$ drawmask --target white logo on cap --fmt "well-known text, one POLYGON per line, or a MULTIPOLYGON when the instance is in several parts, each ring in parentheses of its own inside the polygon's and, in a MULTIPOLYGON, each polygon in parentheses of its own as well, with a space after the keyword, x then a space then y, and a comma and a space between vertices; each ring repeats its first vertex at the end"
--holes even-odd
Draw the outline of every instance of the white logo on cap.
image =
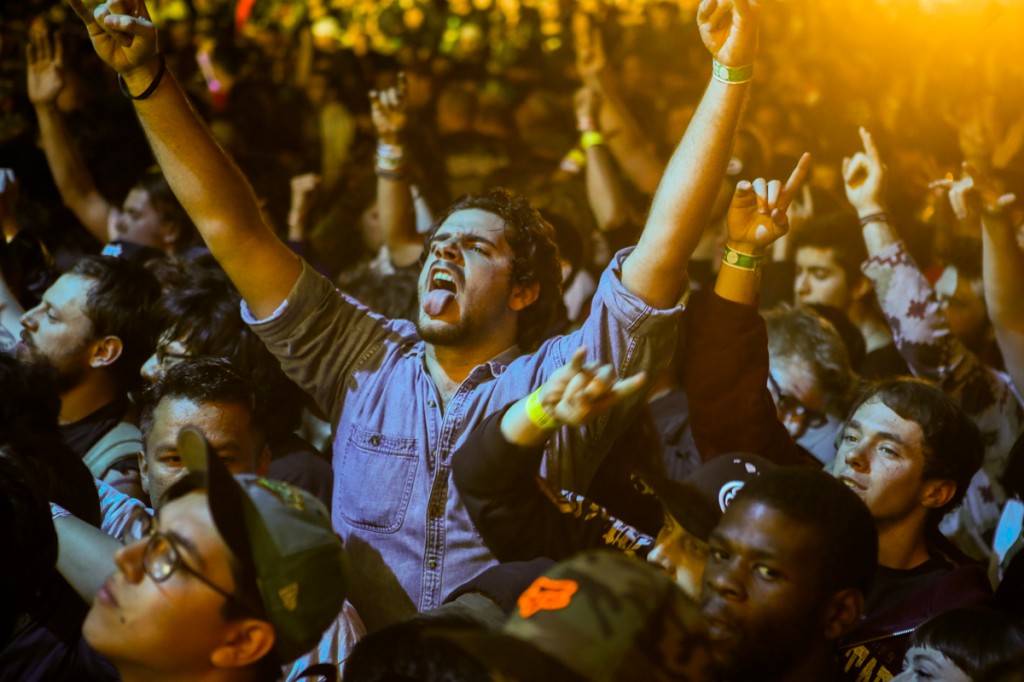
POLYGON ((724 513, 733 500, 736 495, 745 485, 744 481, 733 480, 725 484, 720 488, 719 497, 720 510, 724 513))

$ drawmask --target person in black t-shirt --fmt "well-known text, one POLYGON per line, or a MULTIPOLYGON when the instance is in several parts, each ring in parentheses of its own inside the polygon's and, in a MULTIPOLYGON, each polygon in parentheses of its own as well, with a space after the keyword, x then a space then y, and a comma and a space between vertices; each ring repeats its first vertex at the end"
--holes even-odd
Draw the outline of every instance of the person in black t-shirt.
POLYGON ((127 260, 94 255, 83 259, 47 289, 40 304, 21 316, 21 339, 15 348, 15 355, 21 360, 49 366, 55 370, 61 402, 59 418, 62 434, 74 451, 83 458, 93 475, 132 495, 139 496, 138 473, 131 470, 141 446, 138 430, 126 416, 129 407, 127 393, 139 383, 139 368, 151 351, 153 328, 149 311, 159 295, 159 284, 148 270, 127 260))
POLYGON ((865 501, 879 530, 879 566, 874 585, 868 596, 865 621, 844 640, 841 660, 846 679, 884 679, 900 671, 911 631, 927 619, 952 607, 990 605, 991 593, 984 566, 972 563, 937 531, 941 517, 959 505, 970 482, 982 462, 983 445, 976 425, 938 388, 919 380, 898 378, 869 389, 854 408, 843 429, 832 473, 865 501))

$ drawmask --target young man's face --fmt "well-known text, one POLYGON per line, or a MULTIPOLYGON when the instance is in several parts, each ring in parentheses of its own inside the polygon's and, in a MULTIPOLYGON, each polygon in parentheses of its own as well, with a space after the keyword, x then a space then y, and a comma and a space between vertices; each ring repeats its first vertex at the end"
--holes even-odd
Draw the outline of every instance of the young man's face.
POLYGON ((688 533, 671 515, 665 513, 665 522, 657 537, 655 547, 647 554, 647 561, 664 569, 691 599, 699 599, 702 578, 708 555, 708 544, 688 533))
POLYGON ((874 518, 879 524, 897 522, 916 514, 924 520, 928 511, 923 502, 931 487, 939 482, 924 480, 924 434, 919 424, 902 418, 880 400, 870 399, 859 407, 843 430, 832 473, 864 500, 874 518))
POLYGON ((90 278, 65 273, 44 293, 40 304, 26 312, 20 319, 22 327, 21 340, 14 349, 19 360, 52 366, 56 370, 61 386, 73 386, 89 368, 94 336, 94 328, 85 311, 87 298, 95 282, 90 278))
POLYGON ((761 502, 738 498, 728 508, 709 539, 709 556, 704 573, 700 603, 703 614, 708 619, 712 654, 720 672, 727 677, 744 677, 748 675, 765 679, 790 669, 824 636, 827 596, 823 596, 819 539, 814 531, 761 502))
POLYGON ((157 383, 164 373, 172 367, 185 361, 191 357, 189 349, 181 339, 173 339, 165 332, 159 340, 155 351, 143 365, 140 372, 144 380, 150 383, 157 383))
MULTIPOLYGON (((181 565, 162 581, 156 581, 145 571, 146 539, 118 550, 115 559, 117 568, 97 594, 83 626, 84 638, 94 649, 110 659, 121 672, 134 671, 136 677, 175 673, 179 679, 196 678, 211 665, 211 654, 231 636, 231 624, 221 616, 226 599, 181 565)), ((214 526, 205 493, 191 493, 164 506, 158 515, 158 530, 172 538, 182 562, 228 595, 236 590, 230 565, 230 551, 214 526)))
POLYGON ((254 433, 251 412, 241 404, 224 402, 198 403, 186 398, 163 398, 154 410, 152 427, 146 436, 145 453, 140 456, 140 471, 144 490, 149 493, 153 507, 159 507, 167 490, 188 473, 177 451, 178 434, 186 426, 193 425, 203 432, 212 448, 231 473, 265 473, 269 462, 269 454, 264 445, 264 440, 254 433))
POLYGON ((796 269, 794 283, 794 298, 798 304, 819 304, 832 306, 846 312, 851 302, 850 282, 848 282, 845 270, 835 261, 833 249, 805 246, 797 250, 795 258, 796 269))
POLYGON ((504 221, 496 215, 475 208, 454 212, 436 232, 430 244, 428 257, 420 273, 419 286, 420 311, 417 327, 421 337, 429 343, 440 345, 459 345, 480 340, 515 327, 517 311, 526 305, 519 295, 523 290, 509 283, 511 250, 504 236, 504 221))
POLYGON ((116 213, 110 238, 166 251, 168 245, 168 225, 161 217, 152 202, 147 190, 135 187, 127 195, 120 210, 116 213))

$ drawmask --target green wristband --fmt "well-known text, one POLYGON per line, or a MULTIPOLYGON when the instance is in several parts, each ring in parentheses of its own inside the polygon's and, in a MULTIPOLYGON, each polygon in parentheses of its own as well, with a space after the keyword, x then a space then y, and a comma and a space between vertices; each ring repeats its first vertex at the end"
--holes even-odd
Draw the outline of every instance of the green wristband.
POLYGON ((722 260, 727 265, 740 269, 751 271, 757 270, 764 256, 751 255, 736 251, 726 245, 722 260))
POLYGON ((739 84, 751 81, 753 76, 753 64, 740 67, 732 67, 724 65, 713 59, 713 75, 715 79, 727 84, 739 84))

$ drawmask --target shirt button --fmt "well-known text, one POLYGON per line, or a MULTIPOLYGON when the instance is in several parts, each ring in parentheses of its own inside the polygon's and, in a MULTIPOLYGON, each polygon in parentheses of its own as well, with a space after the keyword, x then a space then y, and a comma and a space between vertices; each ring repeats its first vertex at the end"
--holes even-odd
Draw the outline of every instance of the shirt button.
POLYGON ((374 446, 379 446, 381 442, 381 438, 377 435, 372 435, 369 439, 370 444, 374 446))
POLYGON ((428 567, 431 569, 436 569, 437 567, 437 562, 435 559, 432 559, 428 560, 428 567))
POLYGON ((436 406, 436 402, 432 399, 427 401, 427 406, 431 408, 437 407, 436 406))

